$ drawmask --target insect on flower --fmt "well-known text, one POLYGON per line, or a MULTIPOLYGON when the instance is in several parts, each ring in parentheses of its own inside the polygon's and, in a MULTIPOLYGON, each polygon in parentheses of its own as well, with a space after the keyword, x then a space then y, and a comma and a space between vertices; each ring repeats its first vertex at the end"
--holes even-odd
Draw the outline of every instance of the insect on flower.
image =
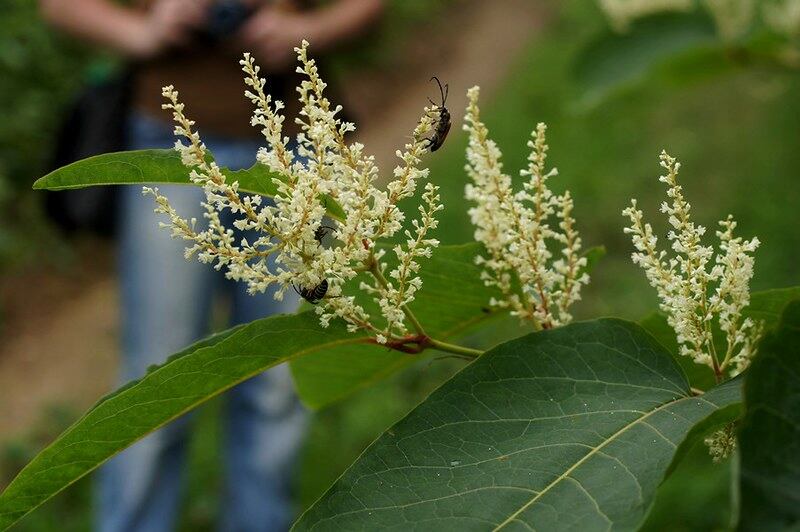
POLYGON ((323 279, 319 284, 310 288, 300 287, 299 289, 296 285, 292 284, 292 287, 299 296, 311 304, 316 305, 325 298, 329 285, 327 279, 323 279))
POLYGON ((439 86, 441 98, 441 105, 437 105, 429 98, 430 102, 438 112, 438 118, 434 128, 433 136, 429 140, 429 148, 431 152, 437 151, 443 144, 451 128, 451 119, 449 111, 445 106, 449 90, 449 84, 445 84, 443 89, 441 82, 435 75, 430 81, 435 80, 439 86))
POLYGON ((324 225, 320 225, 314 232, 314 239, 321 245, 323 240, 326 235, 335 230, 335 228, 330 226, 324 225))

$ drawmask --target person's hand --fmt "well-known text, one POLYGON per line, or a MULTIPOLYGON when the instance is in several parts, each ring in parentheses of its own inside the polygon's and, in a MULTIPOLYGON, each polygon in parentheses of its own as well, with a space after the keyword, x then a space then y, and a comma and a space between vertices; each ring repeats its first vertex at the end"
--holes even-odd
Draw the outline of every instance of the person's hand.
POLYGON ((142 56, 154 56, 166 50, 186 45, 191 41, 193 31, 203 26, 205 22, 208 4, 208 0, 156 0, 147 13, 142 35, 142 56))
POLYGON ((318 30, 316 20, 313 14, 290 12, 274 7, 264 7, 252 16, 245 24, 238 33, 239 43, 254 54, 255 58, 260 65, 267 70, 278 71, 284 70, 294 62, 295 55, 294 48, 300 45, 302 39, 314 40, 318 30))

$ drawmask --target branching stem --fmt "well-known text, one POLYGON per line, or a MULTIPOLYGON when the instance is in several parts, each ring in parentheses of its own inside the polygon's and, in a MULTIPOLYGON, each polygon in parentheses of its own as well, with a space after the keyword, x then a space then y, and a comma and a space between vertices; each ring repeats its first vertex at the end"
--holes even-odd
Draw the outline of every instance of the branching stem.
MULTIPOLYGON (((483 354, 483 351, 462 346, 438 340, 427 335, 421 323, 407 305, 402 305, 402 311, 413 327, 417 334, 408 337, 391 339, 386 344, 388 348, 411 354, 418 354, 428 348, 432 348, 457 355, 470 358, 476 358, 483 354)), ((376 280, 385 290, 390 285, 382 272, 377 260, 372 254, 363 268, 370 272, 376 280)))

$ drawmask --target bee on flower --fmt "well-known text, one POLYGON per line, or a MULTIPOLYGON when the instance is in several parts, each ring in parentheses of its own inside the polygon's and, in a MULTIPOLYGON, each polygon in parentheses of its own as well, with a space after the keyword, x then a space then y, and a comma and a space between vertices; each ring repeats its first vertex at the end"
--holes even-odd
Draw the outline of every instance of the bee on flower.
POLYGON ((556 169, 546 170, 547 150, 546 127, 542 122, 536 126, 528 143, 532 151, 528 159, 528 167, 520 172, 525 181, 521 190, 514 192, 511 177, 503 172, 501 153, 495 142, 488 137, 488 129, 480 119, 478 86, 469 89, 464 129, 469 135, 466 170, 472 181, 466 186, 465 197, 475 205, 468 211, 475 229, 474 238, 485 246, 486 254, 477 257, 476 262, 483 267, 482 278, 487 286, 496 286, 502 294, 502 298, 489 301, 492 306, 510 310, 512 314, 531 321, 536 328, 550 328, 568 323, 573 319, 568 307, 580 299, 580 289, 590 281, 585 271, 588 260, 580 255, 582 243, 572 216, 573 201, 569 191, 557 196, 548 188, 547 181, 558 174, 556 169), (553 248, 557 246, 560 257, 554 260, 553 248), (558 221, 556 226, 550 226, 553 218, 558 221))
POLYGON ((296 121, 299 126, 296 154, 289 149, 289 139, 283 133, 283 102, 273 101, 264 89, 266 82, 249 53, 240 61, 247 86, 245 94, 255 106, 251 124, 261 129, 267 144, 257 153, 257 160, 277 176, 272 180, 277 190, 272 202, 260 196, 241 194, 237 182, 229 182, 220 168, 212 160, 172 86, 164 87, 165 109, 172 111, 178 140, 175 147, 189 171, 191 181, 205 189, 204 228, 194 220, 183 219, 156 188, 144 187, 144 193, 155 197, 156 211, 169 219, 163 224, 175 237, 188 241, 185 255, 224 271, 228 278, 247 283, 250 293, 263 292, 270 286, 277 286, 275 297, 280 300, 288 290, 294 290, 315 305, 323 327, 336 317, 344 320, 351 331, 366 330, 380 343, 401 342, 415 322, 406 308, 423 285, 418 273, 420 258, 429 257, 439 242, 429 235, 437 226, 436 213, 442 209, 437 185, 425 183, 418 217, 406 224, 406 216, 397 203, 417 194, 420 181, 427 178, 428 170, 419 166, 426 151, 435 125, 431 108, 426 108, 408 143, 396 153, 401 162, 394 168, 393 178, 383 190, 376 185, 379 173, 373 157, 365 154, 362 143, 348 143, 345 138, 356 126, 340 119, 341 106, 335 106, 324 96, 325 82, 321 79, 315 61, 308 56, 308 42, 296 49, 299 65, 296 71, 305 77, 297 89, 302 108, 296 121), (361 290, 371 295, 379 306, 380 316, 371 316, 356 299, 356 294, 345 292, 345 283, 366 272, 368 277, 360 282, 361 290), (383 260, 386 250, 377 246, 378 240, 390 238, 401 231, 406 239, 392 249, 398 265, 389 271, 383 260), (341 207, 345 216, 332 226, 326 220, 326 198, 333 198, 341 207), (228 209, 236 218, 231 228, 222 224, 220 214, 228 209), (236 238, 234 230, 255 231, 259 237, 249 240, 236 238), (324 235, 330 235, 331 246, 320 245, 324 235))
POLYGON ((667 236, 672 253, 658 249, 658 239, 649 223, 645 223, 635 200, 622 212, 630 221, 630 226, 624 229, 625 233, 630 234, 636 251, 632 254, 632 261, 642 267, 650 284, 657 290, 661 309, 666 313, 669 324, 675 331, 682 355, 690 356, 696 363, 709 366, 719 381, 727 370, 734 376, 746 368, 755 351, 755 345, 762 329, 759 324, 741 314, 750 301, 749 285, 754 269, 754 253, 760 243, 756 237, 746 240, 733 235, 737 225, 731 215, 719 222, 721 229, 715 233, 719 240, 719 251, 715 254, 713 247, 702 244, 706 229, 691 220, 691 206, 683 195, 683 189, 677 180, 681 163, 663 151, 659 162, 666 173, 658 179, 667 185, 667 195, 670 201, 661 203, 661 212, 667 216, 671 229, 667 236), (718 325, 724 338, 725 349, 718 353, 714 339, 714 324, 718 325))

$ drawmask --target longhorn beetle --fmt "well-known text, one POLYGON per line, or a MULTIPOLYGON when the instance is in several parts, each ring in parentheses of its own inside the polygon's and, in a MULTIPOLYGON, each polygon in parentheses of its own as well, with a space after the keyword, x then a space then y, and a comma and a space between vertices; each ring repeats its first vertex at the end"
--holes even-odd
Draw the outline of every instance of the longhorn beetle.
POLYGON ((445 105, 449 91, 449 84, 445 84, 443 88, 441 83, 437 76, 433 76, 430 81, 436 81, 440 89, 441 105, 438 105, 428 98, 429 102, 438 110, 439 114, 438 119, 434 126, 434 131, 432 136, 429 140, 429 148, 431 152, 437 151, 443 144, 448 134, 451 127, 451 119, 450 114, 445 105))

